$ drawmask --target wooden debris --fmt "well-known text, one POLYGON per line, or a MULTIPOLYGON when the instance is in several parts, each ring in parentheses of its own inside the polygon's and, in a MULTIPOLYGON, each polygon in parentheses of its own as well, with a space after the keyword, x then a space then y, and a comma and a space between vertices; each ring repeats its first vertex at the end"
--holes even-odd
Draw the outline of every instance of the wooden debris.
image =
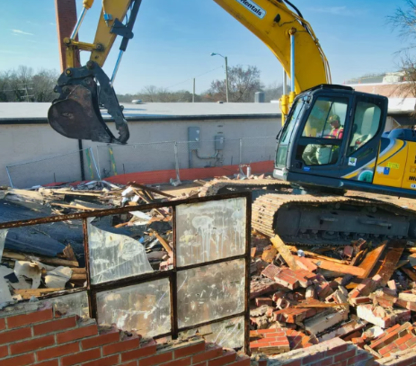
POLYGON ((76 258, 75 254, 71 245, 69 244, 64 248, 63 252, 64 258, 70 261, 78 262, 76 258))
MULTIPOLYGON (((303 250, 303 254, 304 253, 306 257, 308 257, 316 259, 321 259, 332 262, 340 264, 349 264, 349 262, 345 260, 340 260, 333 258, 317 254, 309 251, 303 250)), ((296 247, 292 246, 287 246, 293 254, 298 252, 298 250, 296 247)))
POLYGON ((55 292, 64 290, 64 288, 39 288, 37 289, 17 289, 13 290, 16 295, 21 295, 23 299, 30 299, 32 296, 39 297, 43 295, 55 292))
POLYGON ((134 181, 132 182, 128 182, 128 185, 133 186, 131 187, 139 188, 146 191, 146 190, 169 198, 174 198, 176 197, 167 193, 154 188, 150 187, 137 183, 134 181))
MULTIPOLYGON (((57 258, 48 257, 36 256, 37 259, 41 262, 45 264, 49 264, 58 266, 75 267, 79 267, 79 265, 78 261, 71 261, 63 259, 57 258)), ((21 260, 25 261, 29 259, 31 257, 30 256, 14 252, 8 250, 4 250, 3 255, 4 258, 12 259, 17 260, 21 260)))
POLYGON ((287 264, 292 270, 296 270, 299 269, 297 264, 290 250, 277 234, 269 240, 273 243, 273 245, 281 255, 287 264))
POLYGON ((416 271, 414 269, 402 268, 401 267, 401 271, 403 271, 411 280, 416 282, 416 271))
POLYGON ((358 275, 359 278, 364 279, 370 276, 371 272, 383 253, 385 248, 386 248, 386 242, 384 242, 384 243, 372 251, 368 253, 358 268, 362 269, 365 272, 361 275, 358 275))
POLYGON ((396 266, 400 259, 406 245, 406 240, 393 240, 388 243, 385 257, 382 262, 379 266, 375 273, 381 276, 381 285, 385 286, 390 279, 394 272, 396 266))
POLYGON ((346 275, 348 274, 362 278, 361 276, 364 276, 366 272, 365 269, 348 265, 335 263, 331 261, 320 259, 315 259, 311 261, 318 266, 318 267, 334 273, 346 275))
POLYGON ((173 254, 172 249, 166 240, 163 237, 162 238, 158 232, 152 229, 149 230, 156 236, 156 237, 166 251, 168 252, 169 256, 172 256, 173 254))
POLYGON ((294 306, 296 308, 330 308, 342 306, 347 306, 350 304, 348 303, 326 303, 320 302, 322 303, 309 303, 311 304, 305 303, 301 303, 294 306))

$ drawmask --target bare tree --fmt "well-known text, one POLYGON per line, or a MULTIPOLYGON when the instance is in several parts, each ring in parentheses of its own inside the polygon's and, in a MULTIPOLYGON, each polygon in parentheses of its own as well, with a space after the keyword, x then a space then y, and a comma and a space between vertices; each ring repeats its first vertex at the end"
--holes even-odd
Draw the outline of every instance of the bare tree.
MULTIPOLYGON (((399 66, 399 70, 403 76, 403 82, 397 84, 395 88, 393 88, 391 95, 394 94, 403 98, 412 97, 416 97, 416 59, 411 53, 412 49, 416 47, 414 40, 416 37, 416 3, 412 0, 405 0, 405 7, 397 7, 393 15, 387 17, 387 21, 392 27, 393 31, 398 32, 398 36, 402 41, 411 40, 407 47, 405 47, 398 51, 402 56, 399 66)), ((416 116, 414 112, 412 116, 416 116)))
MULTIPOLYGON (((239 65, 228 68, 229 88, 229 102, 253 102, 255 92, 260 91, 264 88, 263 87, 260 81, 260 70, 255 66, 248 66, 245 68, 239 65)), ((220 100, 225 101, 226 99, 226 91, 225 80, 216 80, 211 83, 211 86, 207 93, 210 98, 214 101, 220 100)))
POLYGON ((59 75, 55 70, 41 70, 35 74, 32 68, 24 66, 20 66, 15 70, 9 70, 0 73, 0 101, 5 102, 20 102, 24 101, 29 102, 51 102, 56 96, 53 90, 59 75))
MULTIPOLYGON (((416 37, 416 3, 412 0, 405 0, 406 8, 398 7, 393 15, 387 16, 387 21, 391 26, 394 31, 398 32, 400 38, 404 40, 411 39, 411 43, 416 37)), ((411 48, 415 47, 414 42, 406 48, 411 48)))

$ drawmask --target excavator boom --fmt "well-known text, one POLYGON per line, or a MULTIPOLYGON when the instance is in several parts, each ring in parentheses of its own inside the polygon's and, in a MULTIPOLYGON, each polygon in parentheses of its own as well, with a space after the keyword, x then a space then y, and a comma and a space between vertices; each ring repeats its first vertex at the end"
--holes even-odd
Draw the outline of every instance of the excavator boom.
MULTIPOLYGON (((49 123, 57 132, 69 138, 89 140, 107 143, 126 143, 129 137, 128 126, 113 88, 113 83, 123 55, 126 50, 128 42, 133 36, 133 27, 142 0, 102 0, 102 8, 93 44, 77 41, 78 31, 87 11, 93 4, 93 0, 84 0, 84 9, 71 37, 63 39, 67 47, 66 56, 67 68, 60 77, 55 90, 60 94, 53 102, 48 114, 49 123), (122 37, 118 59, 110 79, 102 69, 117 36, 122 37), (105 107, 114 120, 119 136, 115 137, 107 126, 100 112, 100 106, 105 107), (75 68, 76 50, 82 50, 91 52, 90 60, 85 67, 75 68)), ((286 73, 291 76, 293 85, 291 96, 282 98, 283 114, 287 114, 289 105, 293 101, 295 94, 319 84, 330 82, 330 74, 327 60, 311 27, 303 18, 300 12, 295 7, 293 12, 285 3, 293 7, 289 1, 277 0, 213 0, 221 7, 252 32, 270 49, 282 65, 286 73)))

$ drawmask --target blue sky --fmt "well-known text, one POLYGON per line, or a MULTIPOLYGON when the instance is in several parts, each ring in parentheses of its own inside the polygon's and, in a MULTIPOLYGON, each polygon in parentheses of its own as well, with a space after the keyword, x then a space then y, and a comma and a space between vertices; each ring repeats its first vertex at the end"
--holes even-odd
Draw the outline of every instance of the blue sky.
MULTIPOLYGON (((134 93, 148 85, 167 87, 171 90, 184 89, 192 91, 192 78, 196 77, 197 94, 209 88, 210 81, 224 77, 223 58, 209 56, 212 51, 228 56, 229 65, 255 65, 260 69, 262 82, 267 86, 282 81, 282 68, 266 46, 212 0, 143 0, 134 30, 135 36, 130 42, 122 63, 115 85, 117 93, 134 93)), ((349 78, 360 76, 364 74, 397 70, 400 58, 394 53, 405 46, 386 23, 386 16, 392 14, 397 6, 405 6, 405 1, 369 0, 351 0, 347 1, 329 0, 292 0, 312 26, 330 63, 334 83, 342 83, 349 78)), ((59 61, 54 0, 1 0, 2 26, 0 30, 0 72, 22 65, 31 66, 35 71, 42 68, 59 70, 59 61)), ((80 40, 92 42, 102 1, 96 0, 80 31, 80 40)), ((115 46, 105 65, 105 71, 110 75, 119 49, 115 46)), ((85 52, 82 56, 82 62, 86 63, 88 56, 85 52)), ((82 0, 77 0, 78 9, 82 8, 82 0)))

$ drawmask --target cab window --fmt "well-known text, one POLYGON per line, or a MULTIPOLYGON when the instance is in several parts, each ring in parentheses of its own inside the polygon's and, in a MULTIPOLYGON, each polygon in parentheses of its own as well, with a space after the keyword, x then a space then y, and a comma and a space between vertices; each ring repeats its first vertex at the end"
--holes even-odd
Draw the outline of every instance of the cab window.
POLYGON ((304 137, 331 138, 342 139, 348 105, 348 100, 343 98, 335 98, 337 99, 322 97, 317 99, 314 105, 306 123, 302 135, 304 137))
POLYGON ((306 166, 335 164, 339 156, 339 148, 344 137, 344 129, 348 106, 348 98, 337 98, 320 97, 316 101, 305 125, 301 136, 307 138, 308 144, 299 145, 297 153, 297 158, 302 160, 306 166), (322 139, 328 139, 328 143, 322 143, 322 139))
POLYGON ((378 131, 380 127, 381 123, 381 109, 376 105, 372 103, 364 102, 358 102, 357 104, 356 111, 354 117, 352 131, 349 143, 348 155, 352 154, 366 145, 374 138, 378 131))

